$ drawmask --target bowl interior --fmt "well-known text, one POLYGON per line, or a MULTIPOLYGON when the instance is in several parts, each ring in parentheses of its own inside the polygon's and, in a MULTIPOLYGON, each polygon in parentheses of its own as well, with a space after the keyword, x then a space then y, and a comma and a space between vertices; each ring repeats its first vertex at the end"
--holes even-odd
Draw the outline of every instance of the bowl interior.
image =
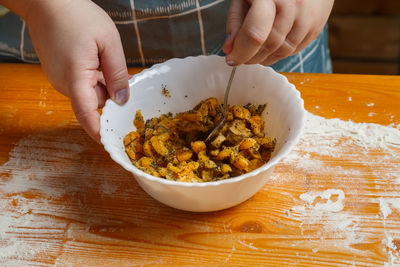
MULTIPOLYGON (((175 59, 156 65, 134 76, 130 81, 130 99, 125 105, 119 106, 112 101, 108 100, 101 116, 101 141, 113 159, 130 172, 141 172, 133 166, 124 150, 123 141, 125 135, 135 129, 133 122, 136 110, 140 109, 145 120, 169 112, 176 113, 191 109, 200 101, 212 96, 216 97, 222 102, 230 73, 231 67, 227 66, 222 57, 214 56, 202 56, 182 59, 175 59), (170 97, 166 97, 162 92, 163 87, 170 92, 170 97)), ((303 102, 298 91, 287 80, 284 76, 277 73, 270 68, 258 65, 244 65, 238 67, 232 84, 228 103, 242 105, 249 103, 260 104, 267 103, 267 107, 263 114, 263 118, 266 123, 266 135, 277 139, 277 145, 271 159, 266 165, 270 166, 275 164, 290 151, 294 144, 298 141, 304 125, 305 114, 303 102)), ((268 168, 265 164, 262 168, 268 168)))

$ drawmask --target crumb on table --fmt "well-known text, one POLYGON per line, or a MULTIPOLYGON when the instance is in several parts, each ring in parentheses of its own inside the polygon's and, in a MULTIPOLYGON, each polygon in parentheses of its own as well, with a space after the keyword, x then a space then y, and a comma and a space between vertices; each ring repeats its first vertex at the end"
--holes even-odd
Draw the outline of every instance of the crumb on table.
POLYGON ((165 88, 167 87, 162 87, 162 94, 166 97, 170 98, 171 96, 171 95, 168 89, 165 88))

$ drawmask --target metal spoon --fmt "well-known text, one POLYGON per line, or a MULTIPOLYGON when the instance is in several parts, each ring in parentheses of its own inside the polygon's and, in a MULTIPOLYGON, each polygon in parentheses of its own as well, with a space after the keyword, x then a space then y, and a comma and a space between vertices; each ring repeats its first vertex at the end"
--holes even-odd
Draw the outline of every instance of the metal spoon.
POLYGON ((236 70, 236 66, 235 65, 232 69, 228 83, 225 93, 224 98, 223 109, 222 114, 222 118, 218 123, 217 125, 211 132, 207 137, 205 140, 205 142, 207 142, 219 132, 225 122, 227 114, 228 103, 228 99, 231 86, 234 75, 236 70))

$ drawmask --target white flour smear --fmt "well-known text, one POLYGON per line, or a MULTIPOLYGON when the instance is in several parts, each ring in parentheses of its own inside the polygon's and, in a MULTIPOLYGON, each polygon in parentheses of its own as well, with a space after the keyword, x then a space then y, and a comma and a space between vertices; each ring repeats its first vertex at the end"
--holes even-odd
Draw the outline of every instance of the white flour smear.
POLYGON ((388 225, 392 224, 389 217, 394 211, 400 213, 400 197, 396 198, 382 198, 382 197, 378 199, 380 208, 380 212, 383 219, 384 228, 384 232, 385 238, 381 241, 387 248, 388 261, 384 266, 399 266, 398 260, 400 257, 399 248, 393 243, 394 237, 400 238, 400 232, 398 228, 394 230, 395 229, 389 229, 394 227, 388 225))
MULTIPOLYGON (((328 119, 308 113, 306 126, 300 142, 288 156, 283 159, 282 163, 299 169, 306 174, 314 175, 330 175, 337 172, 338 177, 329 177, 329 179, 334 179, 343 178, 352 179, 366 174, 377 177, 377 189, 379 189, 380 183, 389 183, 400 184, 400 125, 395 125, 383 126, 378 124, 368 123, 356 123, 349 121, 345 121, 338 119, 328 119), (342 162, 342 164, 329 164, 330 161, 335 161, 342 162), (366 171, 362 171, 361 166, 365 167, 366 171)), ((292 179, 294 177, 277 173, 273 178, 277 181, 292 179)), ((353 182, 363 182, 357 179, 353 182)))
MULTIPOLYGON (((400 223, 394 220, 399 215, 400 169, 400 127, 396 125, 385 126, 368 123, 357 123, 335 119, 326 119, 309 113, 304 134, 300 142, 290 154, 281 162, 282 166, 288 166, 293 172, 276 173, 271 182, 277 184, 285 182, 293 183, 295 187, 303 190, 295 200, 294 206, 288 211, 288 215, 299 224, 301 232, 306 236, 317 228, 319 243, 314 243, 315 239, 302 242, 302 245, 308 244, 312 253, 323 253, 322 244, 329 244, 334 249, 367 257, 371 256, 370 252, 355 249, 353 245, 375 242, 378 235, 370 225, 383 224, 385 230, 380 235, 382 249, 387 257, 387 265, 398 263, 399 256, 394 241, 400 238, 400 223), (367 217, 356 209, 371 205, 375 206, 377 213, 367 217), (325 186, 321 186, 317 181, 323 181, 325 186)), ((9 161, 0 166, 0 266, 12 265, 23 266, 30 265, 32 259, 41 257, 40 265, 53 265, 63 253, 66 235, 72 231, 64 221, 74 221, 74 227, 85 229, 90 225, 111 225, 108 217, 100 218, 85 205, 86 191, 99 190, 99 198, 110 197, 115 193, 125 196, 132 196, 135 188, 121 188, 119 181, 126 181, 126 172, 117 168, 98 168, 102 164, 96 156, 96 152, 85 153, 93 145, 88 145, 82 131, 68 132, 56 129, 55 132, 41 133, 23 138, 17 143, 10 153, 9 161), (89 180, 82 176, 82 169, 91 174, 89 180)), ((104 210, 98 203, 95 209, 104 210)), ((110 221, 115 224, 117 220, 110 221)))
POLYGON ((322 240, 325 238, 335 238, 335 246, 348 246, 352 244, 357 244, 362 242, 364 237, 359 234, 360 229, 358 225, 360 218, 348 212, 343 212, 345 196, 344 192, 339 189, 329 189, 322 191, 311 191, 303 194, 299 197, 306 204, 304 205, 295 206, 291 209, 291 213, 294 218, 300 217, 301 221, 300 227, 304 230, 311 229, 314 225, 319 227, 318 233, 322 240), (321 202, 316 202, 317 197, 321 199, 321 202))
MULTIPOLYGON (((335 247, 342 248, 359 253, 352 245, 373 242, 377 235, 372 231, 368 231, 368 223, 381 224, 383 229, 382 236, 382 250, 387 256, 387 266, 399 264, 400 256, 397 249, 390 240, 400 237, 400 222, 388 218, 394 211, 400 212, 400 189, 400 125, 392 125, 386 126, 370 123, 357 123, 335 119, 327 119, 308 113, 306 127, 300 142, 290 154, 281 163, 291 167, 302 181, 296 181, 287 173, 275 173, 274 182, 278 183, 282 181, 303 183, 308 190, 300 195, 295 205, 289 212, 291 218, 299 220, 302 233, 306 234, 313 229, 317 229, 317 233, 326 244, 333 238, 335 247), (358 205, 375 206, 379 212, 368 217, 357 212, 358 205), (317 182, 323 180, 327 184, 333 187, 324 188, 317 182), (373 178, 374 183, 372 188, 365 177, 373 178), (368 196, 364 193, 374 189, 378 191, 368 196), (352 204, 346 206, 347 201, 352 204)), ((363 255, 367 257, 372 256, 366 250, 363 255)), ((321 251, 320 247, 314 247, 312 251, 321 251)))
MULTIPOLYGON (((84 229, 88 225, 107 225, 111 222, 105 218, 100 218, 96 213, 92 215, 90 209, 84 204, 88 188, 99 188, 100 197, 109 197, 119 189, 113 180, 120 179, 126 179, 126 174, 121 170, 114 168, 108 168, 98 169, 100 159, 93 153, 88 154, 84 151, 91 146, 84 147, 86 143, 90 142, 81 130, 69 130, 67 131, 57 131, 32 135, 20 140, 11 151, 9 161, 0 166, 0 266, 25 266, 33 264, 43 266, 53 266, 56 257, 62 255, 63 241, 68 231, 68 224, 64 221, 73 220, 84 229), (83 170, 92 174, 89 180, 82 174, 83 170), (40 261, 30 262, 39 257, 40 261)), ((126 192, 132 188, 125 188, 126 192)))
POLYGON ((379 201, 380 209, 383 219, 386 219, 393 211, 393 209, 398 210, 396 211, 400 212, 400 191, 399 194, 399 198, 379 198, 379 201))
MULTIPOLYGON (((349 138, 347 144, 352 145, 356 145, 361 148, 363 153, 368 153, 368 150, 373 149, 383 149, 388 151, 386 152, 394 153, 392 148, 397 148, 397 154, 400 147, 400 130, 393 125, 389 126, 383 126, 378 124, 368 123, 356 123, 349 121, 345 121, 337 119, 327 119, 308 113, 307 119, 307 123, 305 131, 305 138, 310 135, 316 137, 319 142, 320 136, 327 141, 325 137, 329 136, 339 138, 349 138)), ((340 152, 333 149, 326 150, 324 151, 317 146, 313 146, 312 148, 320 153, 332 156, 340 157, 341 153, 336 152, 340 152)))
POLYGON ((305 193, 300 196, 300 200, 301 199, 311 205, 312 205, 314 201, 318 196, 327 201, 324 203, 315 203, 313 206, 315 210, 319 210, 335 212, 341 211, 343 208, 343 201, 345 197, 344 193, 342 190, 334 189, 329 189, 322 192, 311 192, 305 193), (338 196, 337 200, 333 201, 332 202, 331 197, 335 195, 336 195, 338 196))

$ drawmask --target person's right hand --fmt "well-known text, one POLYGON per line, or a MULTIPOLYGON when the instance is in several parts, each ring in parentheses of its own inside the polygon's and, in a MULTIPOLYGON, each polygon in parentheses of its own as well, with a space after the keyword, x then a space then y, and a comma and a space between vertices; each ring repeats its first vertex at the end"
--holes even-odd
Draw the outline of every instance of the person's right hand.
POLYGON ((226 58, 227 64, 231 65, 250 64, 258 64, 269 65, 274 63, 279 60, 297 53, 303 49, 313 40, 319 35, 327 21, 333 5, 334 0, 231 0, 227 20, 227 39, 223 46, 223 50, 227 54, 226 58))
POLYGON ((77 119, 88 134, 99 143, 100 118, 97 108, 103 106, 108 96, 120 105, 127 101, 129 92, 128 80, 129 78, 120 37, 115 25, 106 12, 89 0, 33 0, 26 14, 25 20, 37 54, 50 82, 58 91, 71 98, 72 107, 77 119))

